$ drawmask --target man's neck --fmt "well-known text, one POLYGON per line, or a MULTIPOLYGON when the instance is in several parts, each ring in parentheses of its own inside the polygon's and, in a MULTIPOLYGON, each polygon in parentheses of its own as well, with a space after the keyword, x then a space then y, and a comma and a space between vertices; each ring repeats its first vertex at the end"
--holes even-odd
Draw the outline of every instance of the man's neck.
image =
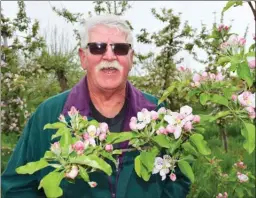
POLYGON ((96 109, 104 116, 109 118, 113 118, 114 117, 119 113, 123 106, 125 102, 125 98, 126 86, 120 88, 115 90, 108 90, 98 89, 94 87, 89 83, 88 84, 89 92, 91 100, 96 109))

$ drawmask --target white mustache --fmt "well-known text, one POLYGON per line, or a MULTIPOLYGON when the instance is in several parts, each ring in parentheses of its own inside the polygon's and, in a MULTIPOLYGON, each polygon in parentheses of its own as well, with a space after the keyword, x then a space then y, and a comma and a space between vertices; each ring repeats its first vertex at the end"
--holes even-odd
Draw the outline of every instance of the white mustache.
POLYGON ((101 62, 97 65, 96 66, 96 71, 100 71, 102 69, 107 68, 111 68, 111 67, 116 69, 120 71, 124 68, 119 64, 119 62, 115 60, 116 61, 110 61, 112 62, 107 61, 103 61, 101 62))

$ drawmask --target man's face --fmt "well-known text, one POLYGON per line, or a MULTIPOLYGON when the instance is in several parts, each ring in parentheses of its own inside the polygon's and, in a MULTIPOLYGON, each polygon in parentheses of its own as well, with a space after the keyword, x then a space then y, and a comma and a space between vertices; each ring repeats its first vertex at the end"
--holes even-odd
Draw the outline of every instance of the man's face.
POLYGON ((132 66, 133 58, 133 50, 129 49, 128 55, 117 55, 113 52, 111 46, 108 44, 119 43, 127 43, 126 38, 126 34, 122 32, 116 28, 109 27, 102 25, 98 25, 90 30, 89 35, 89 39, 88 43, 99 42, 107 43, 107 49, 105 53, 101 54, 92 54, 88 48, 84 50, 80 49, 79 52, 81 63, 83 68, 87 70, 87 76, 88 80, 94 87, 105 90, 113 90, 124 87, 128 78, 128 74, 132 66), (103 69, 99 69, 99 64, 102 64, 104 62, 111 64, 103 69), (114 61, 119 65, 120 69, 109 68, 112 64, 114 67, 114 61))

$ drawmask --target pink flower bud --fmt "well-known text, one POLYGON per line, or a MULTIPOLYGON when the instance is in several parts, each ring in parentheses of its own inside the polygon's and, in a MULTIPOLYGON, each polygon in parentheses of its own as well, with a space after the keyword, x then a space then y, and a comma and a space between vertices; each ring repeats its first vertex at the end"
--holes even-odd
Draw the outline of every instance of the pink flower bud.
POLYGON ((108 144, 105 146, 105 150, 109 152, 113 150, 113 145, 112 144, 108 144))
POLYGON ((60 155, 61 151, 60 143, 58 142, 54 142, 56 143, 52 144, 50 149, 54 154, 59 155, 60 155))
POLYGON ((71 118, 77 115, 78 113, 77 109, 73 106, 72 106, 70 111, 68 111, 68 114, 71 118))
POLYGON ((215 80, 215 76, 216 78, 215 74, 211 73, 210 74, 210 78, 211 80, 215 80))
POLYGON ((193 75, 193 82, 196 82, 194 83, 199 82, 200 82, 201 78, 201 76, 200 75, 196 73, 196 74, 193 75))
POLYGON ((163 107, 162 107, 158 109, 158 114, 166 114, 166 109, 163 107))
POLYGON ((202 77, 206 77, 204 78, 208 77, 208 73, 207 72, 203 72, 202 75, 202 77))
POLYGON ((187 69, 183 66, 181 66, 177 68, 179 70, 177 71, 183 72, 187 69))
POLYGON ((243 46, 244 44, 245 46, 246 40, 247 39, 241 38, 240 38, 238 42, 239 42, 239 44, 243 46))
POLYGON ((151 116, 152 121, 153 120, 157 120, 158 118, 158 113, 156 111, 152 111, 150 112, 151 116))
POLYGON ((176 175, 173 173, 170 174, 170 179, 173 181, 177 180, 176 179, 176 175))
POLYGON ((102 141, 106 139, 106 133, 103 133, 99 135, 99 140, 102 141))
POLYGON ((249 60, 248 64, 251 69, 255 69, 255 62, 256 60, 255 59, 250 61, 249 60))
POLYGON ((59 122, 67 123, 63 114, 61 114, 58 119, 61 121, 59 122))
POLYGON ((230 27, 226 26, 223 28, 227 31, 230 29, 228 28, 230 27))
POLYGON ((104 122, 100 123, 100 127, 99 125, 101 133, 107 133, 107 132, 109 128, 108 129, 108 124, 104 122))
POLYGON ((77 176, 79 171, 78 172, 78 167, 74 165, 73 165, 70 171, 71 172, 65 173, 65 175, 66 177, 72 179, 73 179, 77 176))
POLYGON ((184 130, 189 132, 190 131, 191 131, 193 127, 192 128, 192 123, 190 122, 186 122, 183 128, 184 128, 184 130))
POLYGON ((83 135, 84 140, 86 140, 90 139, 90 137, 88 133, 86 131, 83 135))
POLYGON ((129 125, 130 129, 133 131, 137 130, 137 123, 135 122, 130 122, 129 125))
POLYGON ((175 127, 171 125, 167 125, 166 130, 168 133, 174 133, 175 131, 175 127))
POLYGON ((167 133, 166 129, 162 126, 160 126, 158 130, 155 132, 159 135, 162 134, 167 134, 167 133))
POLYGON ((233 101, 236 101, 237 99, 237 95, 233 94, 231 98, 232 98, 233 101))
POLYGON ((218 73, 215 78, 216 81, 222 81, 224 79, 224 75, 223 77, 222 73, 218 72, 218 73))
POLYGON ((81 141, 77 141, 76 143, 72 145, 72 147, 77 153, 78 154, 82 154, 85 148, 84 143, 81 141))
POLYGON ((134 122, 137 123, 137 118, 135 117, 131 117, 130 122, 134 122))
POLYGON ((195 115, 193 119, 194 124, 195 123, 199 123, 200 121, 200 116, 199 115, 195 115))
POLYGON ((193 83, 190 83, 191 87, 195 87, 195 83, 191 82, 193 83))
POLYGON ((92 182, 88 182, 88 184, 91 185, 89 186, 93 188, 97 186, 97 183, 93 181, 92 182))

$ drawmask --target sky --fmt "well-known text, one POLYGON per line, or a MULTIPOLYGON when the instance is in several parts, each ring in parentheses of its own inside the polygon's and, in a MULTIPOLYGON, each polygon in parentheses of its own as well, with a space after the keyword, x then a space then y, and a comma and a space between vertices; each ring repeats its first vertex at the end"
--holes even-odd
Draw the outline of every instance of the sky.
MULTIPOLYGON (((219 22, 221 10, 225 5, 227 1, 131 1, 132 8, 126 12, 126 13, 123 17, 131 22, 134 29, 133 33, 134 37, 140 32, 140 29, 145 28, 150 32, 158 31, 165 25, 156 19, 151 13, 151 9, 155 7, 158 12, 162 8, 173 9, 175 14, 181 12, 181 21, 188 20, 189 24, 194 28, 200 29, 202 22, 210 28, 214 21, 214 12, 216 12, 216 21, 219 22)), ((30 18, 39 20, 42 34, 49 33, 51 29, 55 26, 57 27, 59 32, 64 32, 65 34, 66 42, 71 45, 75 45, 75 39, 73 35, 73 29, 78 27, 70 24, 53 12, 50 5, 55 6, 58 8, 66 8, 70 11, 83 13, 87 16, 88 11, 93 11, 94 4, 90 1, 25 1, 27 14, 30 18)), ((232 25, 232 32, 238 33, 242 37, 248 24, 249 30, 248 28, 247 44, 254 42, 253 41, 252 36, 255 31, 255 23, 253 19, 253 15, 248 4, 244 1, 244 5, 229 10, 225 13, 224 24, 228 25, 232 25)), ((203 70, 205 66, 193 60, 193 57, 186 52, 180 52, 177 57, 183 57, 184 61, 176 66, 180 66, 182 65, 198 71, 203 70)), ((17 12, 17 2, 13 1, 2 1, 1 5, 4 15, 13 18, 17 12)), ((150 51, 157 52, 157 50, 154 45, 148 45, 137 43, 135 38, 134 51, 142 53, 146 53, 150 51)), ((205 53, 198 52, 199 57, 205 57, 205 53)))

